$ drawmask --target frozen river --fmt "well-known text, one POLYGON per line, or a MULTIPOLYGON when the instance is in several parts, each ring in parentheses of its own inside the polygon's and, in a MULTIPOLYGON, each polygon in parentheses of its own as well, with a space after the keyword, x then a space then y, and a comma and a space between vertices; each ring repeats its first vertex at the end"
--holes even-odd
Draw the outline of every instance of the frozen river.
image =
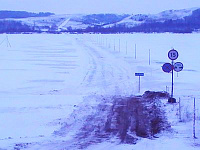
POLYGON ((141 93, 147 90, 163 91, 167 89, 170 93, 171 83, 171 78, 170 74, 164 73, 160 67, 166 62, 170 62, 167 56, 168 51, 173 48, 178 50, 179 56, 177 61, 181 61, 184 65, 184 70, 180 73, 175 75, 175 97, 193 97, 200 98, 199 90, 200 60, 199 34, 141 34, 91 35, 90 34, 76 35, 63 34, 59 35, 40 34, 20 35, 7 35, 1 34, 0 39, 2 42, 0 46, 0 110, 0 148, 5 148, 12 149, 16 143, 31 142, 40 142, 44 140, 53 139, 52 134, 55 131, 60 129, 63 118, 67 118, 76 107, 78 105, 85 100, 84 96, 95 95, 106 95, 110 96, 117 95, 126 96, 139 94, 138 87, 138 78, 134 76, 136 72, 141 72, 145 74, 141 79, 141 93))

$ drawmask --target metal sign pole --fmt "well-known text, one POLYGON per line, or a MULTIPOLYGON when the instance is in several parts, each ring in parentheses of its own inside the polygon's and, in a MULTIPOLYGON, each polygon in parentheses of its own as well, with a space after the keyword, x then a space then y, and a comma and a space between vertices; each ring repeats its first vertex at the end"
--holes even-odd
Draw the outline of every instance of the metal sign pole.
MULTIPOLYGON (((173 87, 174 84, 173 81, 174 83, 173 79, 174 81, 173 76, 173 72, 174 72, 172 68, 172 85, 171 98, 173 98, 173 87)), ((172 59, 172 67, 174 65, 174 61, 172 59)))
POLYGON ((139 88, 138 86, 139 90, 139 94, 140 92, 140 76, 144 76, 144 73, 134 73, 136 74, 134 75, 139 77, 139 88))
POLYGON ((139 94, 140 92, 140 75, 139 77, 139 94))
POLYGON ((176 60, 177 59, 179 55, 177 50, 172 49, 172 51, 171 49, 168 53, 168 58, 173 61, 172 62, 171 64, 169 63, 165 63, 162 67, 163 71, 169 73, 171 72, 172 76, 172 81, 171 85, 172 83, 171 92, 171 96, 168 100, 168 102, 172 103, 176 103, 176 99, 174 97, 173 99, 174 91, 174 71, 179 72, 183 69, 183 64, 180 62, 176 62, 174 65, 174 60, 176 60))

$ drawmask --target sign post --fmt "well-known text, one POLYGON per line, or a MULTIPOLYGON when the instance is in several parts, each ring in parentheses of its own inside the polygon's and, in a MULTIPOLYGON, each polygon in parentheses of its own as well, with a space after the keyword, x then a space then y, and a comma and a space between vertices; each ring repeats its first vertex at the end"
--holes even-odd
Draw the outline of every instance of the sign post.
POLYGON ((171 71, 172 77, 172 83, 171 96, 168 101, 169 102, 174 103, 177 101, 175 100, 177 99, 173 98, 174 88, 174 71, 178 72, 182 71, 183 67, 183 64, 180 62, 178 62, 174 63, 174 59, 175 60, 177 59, 179 55, 177 50, 173 49, 169 51, 168 54, 168 58, 173 61, 171 63, 166 63, 162 66, 162 70, 165 72, 170 73, 171 71))
POLYGON ((134 73, 136 74, 134 75, 139 77, 139 94, 140 92, 140 77, 145 75, 143 74, 145 73, 134 73))
MULTIPOLYGON (((175 50, 173 49, 168 52, 168 57, 171 61, 172 59, 172 66, 174 66, 174 59, 175 61, 178 57, 178 52, 175 50)), ((171 91, 172 89, 171 94, 171 98, 173 98, 173 89, 174 81, 174 77, 173 73, 174 71, 173 70, 175 69, 172 69, 172 87, 171 91)))
MULTIPOLYGON (((168 57, 171 61, 172 59, 172 66, 174 66, 174 59, 175 61, 178 57, 178 52, 175 50, 173 49, 168 52, 168 57)), ((171 98, 173 98, 173 88, 174 82, 173 79, 174 81, 173 76, 174 78, 173 71, 175 69, 172 69, 172 85, 171 98)))

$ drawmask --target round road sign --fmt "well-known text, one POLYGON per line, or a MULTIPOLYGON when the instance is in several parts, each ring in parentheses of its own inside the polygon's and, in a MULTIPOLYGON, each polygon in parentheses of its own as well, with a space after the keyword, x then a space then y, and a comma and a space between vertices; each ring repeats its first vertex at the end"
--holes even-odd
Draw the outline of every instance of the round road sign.
POLYGON ((169 51, 168 54, 169 59, 174 60, 176 60, 178 57, 178 52, 175 50, 173 49, 169 51))
POLYGON ((173 70, 173 65, 169 63, 165 63, 162 67, 162 69, 163 71, 168 73, 173 70))
POLYGON ((176 62, 174 65, 174 71, 179 72, 183 70, 183 64, 180 62, 176 62))

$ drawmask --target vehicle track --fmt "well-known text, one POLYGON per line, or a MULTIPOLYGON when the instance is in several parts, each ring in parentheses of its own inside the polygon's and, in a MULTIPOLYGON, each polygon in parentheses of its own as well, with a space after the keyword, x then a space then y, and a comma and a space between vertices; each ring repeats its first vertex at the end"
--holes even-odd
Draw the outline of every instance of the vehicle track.
POLYGON ((126 62, 121 58, 117 57, 112 53, 111 52, 97 46, 89 42, 78 40, 77 44, 81 46, 84 51, 89 57, 89 62, 90 66, 81 84, 82 88, 86 89, 97 94, 116 95, 129 95, 134 94, 134 71, 132 67, 126 62))

